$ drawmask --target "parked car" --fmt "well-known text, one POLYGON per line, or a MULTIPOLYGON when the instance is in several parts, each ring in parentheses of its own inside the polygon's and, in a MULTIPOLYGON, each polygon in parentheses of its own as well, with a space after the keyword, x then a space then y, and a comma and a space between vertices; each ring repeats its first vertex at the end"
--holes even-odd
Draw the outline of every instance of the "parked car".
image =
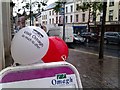
POLYGON ((115 43, 120 44, 120 32, 105 32, 104 35, 104 40, 106 44, 111 43, 115 43))
POLYGON ((87 42, 91 42, 92 41, 97 42, 99 37, 96 33, 88 32, 84 32, 80 34, 83 38, 85 38, 87 42))
POLYGON ((80 35, 74 34, 73 35, 73 42, 76 43, 84 43, 85 42, 85 38, 81 37, 80 35))

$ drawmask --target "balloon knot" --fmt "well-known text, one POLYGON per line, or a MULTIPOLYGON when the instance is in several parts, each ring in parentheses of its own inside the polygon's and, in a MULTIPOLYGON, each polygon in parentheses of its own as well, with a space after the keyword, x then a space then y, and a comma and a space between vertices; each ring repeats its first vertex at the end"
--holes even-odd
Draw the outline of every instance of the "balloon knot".
POLYGON ((61 57, 64 62, 67 58, 66 55, 62 55, 61 57))

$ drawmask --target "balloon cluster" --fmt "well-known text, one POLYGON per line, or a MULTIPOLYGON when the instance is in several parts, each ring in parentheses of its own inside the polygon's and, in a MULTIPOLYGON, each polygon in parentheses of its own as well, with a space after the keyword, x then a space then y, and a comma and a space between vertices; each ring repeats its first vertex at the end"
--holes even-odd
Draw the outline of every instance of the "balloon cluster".
POLYGON ((24 65, 36 63, 42 62, 46 63, 50 62, 54 62, 63 61, 67 59, 68 55, 68 48, 65 42, 60 38, 54 36, 50 37, 48 37, 44 30, 38 27, 34 26, 28 26, 23 28, 14 36, 14 37, 11 43, 11 53, 15 63, 18 63, 24 65))

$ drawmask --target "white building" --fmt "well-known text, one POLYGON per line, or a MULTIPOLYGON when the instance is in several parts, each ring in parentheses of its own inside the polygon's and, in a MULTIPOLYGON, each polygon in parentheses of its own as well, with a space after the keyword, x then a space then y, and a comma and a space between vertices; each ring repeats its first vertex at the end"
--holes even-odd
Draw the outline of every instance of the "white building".
MULTIPOLYGON (((119 27, 120 29, 120 0, 107 0, 107 5, 106 18, 106 30, 104 31, 115 31, 120 32, 119 27)), ((99 32, 100 30, 101 25, 99 25, 100 19, 100 14, 97 18, 98 26, 99 32)))
MULTIPOLYGON (((74 30, 74 33, 82 32, 86 30, 88 25, 89 11, 82 12, 82 10, 76 10, 77 6, 80 4, 80 0, 72 0, 68 2, 65 5, 65 25, 69 26, 73 26, 74 30)), ((113 31, 119 31, 120 25, 119 26, 120 22, 120 0, 106 0, 108 1, 107 4, 106 22, 106 31, 112 30, 113 31)), ((48 28, 60 23, 60 21, 63 22, 60 20, 60 16, 61 18, 62 16, 58 14, 58 16, 53 10, 53 6, 54 8, 55 4, 51 4, 51 5, 47 7, 45 11, 42 12, 42 17, 40 21, 42 21, 40 22, 46 24, 48 28)), ((92 14, 90 17, 90 25, 91 31, 99 33, 101 28, 101 25, 100 20, 102 19, 101 17, 102 13, 99 15, 97 15, 96 19, 97 29, 94 25, 93 18, 92 14)))
MULTIPOLYGON (((76 10, 76 8, 79 3, 80 2, 74 2, 77 0, 72 0, 68 1, 65 5, 65 25, 68 26, 73 26, 73 28, 77 28, 75 27, 85 30, 87 27, 88 17, 87 13, 88 15, 88 11, 84 12, 76 10)), ((41 18, 39 18, 39 22, 42 24, 46 25, 47 29, 47 30, 51 27, 56 26, 54 25, 59 25, 63 23, 63 15, 58 14, 60 13, 57 14, 53 9, 54 8, 56 4, 54 3, 52 4, 47 7, 46 6, 45 12, 44 10, 41 14, 41 18)))

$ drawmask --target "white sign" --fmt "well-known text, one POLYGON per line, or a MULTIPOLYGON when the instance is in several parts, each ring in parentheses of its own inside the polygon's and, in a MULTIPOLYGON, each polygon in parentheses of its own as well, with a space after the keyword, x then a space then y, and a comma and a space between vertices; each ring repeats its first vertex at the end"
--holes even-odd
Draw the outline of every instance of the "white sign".
POLYGON ((82 88, 81 82, 80 79, 80 75, 79 77, 78 72, 74 71, 76 69, 72 67, 71 66, 71 65, 65 62, 58 62, 54 63, 48 63, 31 66, 12 67, 14 68, 12 69, 10 68, 5 70, 0 73, 1 78, 0 85, 1 88, 82 88))

